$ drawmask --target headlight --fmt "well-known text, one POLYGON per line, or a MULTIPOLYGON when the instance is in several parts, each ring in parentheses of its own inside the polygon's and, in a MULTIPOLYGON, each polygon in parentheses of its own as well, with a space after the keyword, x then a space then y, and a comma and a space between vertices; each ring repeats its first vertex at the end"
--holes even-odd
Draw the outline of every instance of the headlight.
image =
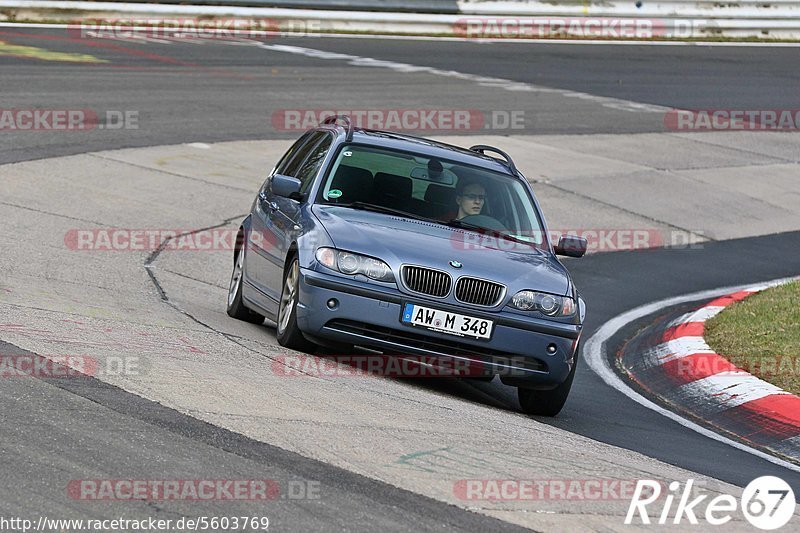
POLYGON ((359 273, 360 261, 359 255, 342 252, 337 253, 337 264, 338 268, 341 272, 349 275, 353 275, 359 273))
POLYGON ((510 305, 518 310, 529 311, 538 311, 545 315, 553 317, 560 316, 569 316, 575 313, 575 303, 572 298, 543 293, 528 290, 524 290, 517 293, 511 300, 510 305))
POLYGON ((335 270, 347 275, 351 275, 362 274, 374 280, 386 282, 394 282, 395 279, 390 267, 382 260, 354 253, 337 250, 332 248, 322 247, 317 250, 315 256, 318 262, 330 269, 335 270))

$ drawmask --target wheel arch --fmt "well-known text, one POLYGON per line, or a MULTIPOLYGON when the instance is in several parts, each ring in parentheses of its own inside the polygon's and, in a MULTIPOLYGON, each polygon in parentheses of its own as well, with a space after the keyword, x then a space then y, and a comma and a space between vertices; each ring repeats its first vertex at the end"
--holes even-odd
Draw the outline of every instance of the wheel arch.
MULTIPOLYGON (((289 247, 284 261, 283 272, 284 278, 290 266, 292 261, 297 256, 299 260, 299 247, 297 241, 293 241, 289 247)), ((303 262, 299 261, 300 266, 303 266, 303 262)))

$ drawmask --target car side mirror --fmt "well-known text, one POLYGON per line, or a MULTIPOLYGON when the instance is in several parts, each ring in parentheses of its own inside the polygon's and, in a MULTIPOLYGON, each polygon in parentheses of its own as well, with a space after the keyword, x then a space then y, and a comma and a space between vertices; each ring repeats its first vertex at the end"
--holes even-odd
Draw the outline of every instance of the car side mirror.
POLYGON ((273 194, 299 201, 301 200, 300 187, 301 189, 301 181, 298 179, 293 177, 280 174, 274 174, 271 180, 271 189, 273 194))
POLYGON ((581 237, 569 235, 565 235, 560 237, 558 244, 555 246, 554 250, 557 255, 579 258, 583 256, 587 251, 588 243, 586 239, 581 237))

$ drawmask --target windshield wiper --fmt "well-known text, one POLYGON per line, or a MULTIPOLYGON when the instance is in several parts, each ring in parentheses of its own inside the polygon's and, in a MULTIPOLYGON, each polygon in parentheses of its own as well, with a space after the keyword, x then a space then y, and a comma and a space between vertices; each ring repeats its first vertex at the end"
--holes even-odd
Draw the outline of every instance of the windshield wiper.
POLYGON ((448 226, 471 230, 480 233, 488 233, 493 236, 502 238, 514 242, 528 245, 535 248, 537 244, 515 237, 508 233, 474 224, 457 219, 442 223, 448 226))
POLYGON ((434 223, 441 224, 441 222, 436 220, 411 213, 405 211, 367 202, 357 201, 347 204, 339 204, 338 207, 346 207, 350 208, 377 212, 394 215, 407 218, 434 223))
POLYGON ((516 237, 508 233, 503 232, 467 222, 457 219, 446 221, 438 220, 411 213, 401 210, 367 202, 359 201, 346 204, 336 204, 340 207, 345 207, 389 214, 412 219, 450 227, 456 227, 482 233, 489 233, 494 236, 513 242, 527 245, 536 248, 536 244, 516 237))

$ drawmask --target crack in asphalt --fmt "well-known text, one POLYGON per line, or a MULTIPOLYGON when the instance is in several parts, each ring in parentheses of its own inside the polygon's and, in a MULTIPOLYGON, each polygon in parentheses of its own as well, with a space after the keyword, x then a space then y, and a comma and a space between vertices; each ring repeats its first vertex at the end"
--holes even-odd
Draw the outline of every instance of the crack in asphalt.
POLYGON ((168 269, 163 269, 163 271, 189 280, 197 282, 216 288, 225 290, 226 287, 202 280, 197 278, 168 269))
POLYGON ((0 201, 0 205, 4 205, 34 212, 42 214, 45 214, 65 219, 94 224, 101 226, 107 226, 107 224, 91 220, 79 218, 34 208, 22 205, 6 202, 0 201))
MULTIPOLYGON (((244 218, 247 214, 240 214, 225 219, 219 224, 193 230, 165 238, 160 244, 146 259, 144 263, 144 267, 157 290, 161 300, 174 309, 196 323, 221 336, 227 340, 236 344, 248 351, 261 355, 273 361, 279 361, 275 357, 247 346, 236 339, 239 338, 218 330, 194 316, 170 299, 154 272, 155 268, 154 264, 163 250, 165 249, 171 240, 195 234, 201 232, 224 227, 230 224, 234 221, 244 218)), ((331 381, 324 378, 307 373, 299 369, 294 369, 298 372, 313 378, 321 379, 324 381, 331 381)))
POLYGON ((89 153, 85 155, 103 160, 126 165, 137 168, 189 180, 227 189, 236 190, 250 193, 252 192, 250 188, 246 188, 223 184, 216 182, 165 170, 135 163, 106 156, 99 155, 99 153, 89 153))
MULTIPOLYGON (((95 315, 88 315, 82 312, 79 312, 74 309, 50 309, 41 307, 5 302, 0 302, 0 305, 13 308, 34 310, 59 315, 73 316, 85 319, 95 320, 112 321, 116 323, 120 323, 146 327, 155 326, 165 329, 179 331, 186 331, 186 327, 159 323, 157 324, 132 320, 124 320, 110 315, 104 316, 99 315, 100 312, 105 312, 105 309, 100 307, 94 307, 98 310, 95 315)), ((199 330, 190 330, 195 333, 208 333, 198 329, 199 330)))
MULTIPOLYGON (((165 238, 156 249, 145 260, 144 267, 148 274, 151 281, 156 288, 162 301, 191 320, 212 332, 217 334, 250 352, 255 353, 273 361, 286 365, 273 355, 261 351, 245 344, 238 339, 242 339, 259 344, 266 344, 240 336, 225 333, 204 322, 182 308, 170 299, 154 272, 155 268, 154 264, 163 250, 167 247, 171 240, 205 231, 227 226, 234 221, 240 219, 247 215, 236 215, 226 219, 220 223, 215 225, 197 229, 165 238)), ((382 391, 373 391, 374 393, 391 398, 396 398, 413 403, 430 405, 424 402, 402 395, 392 394, 382 391)), ((337 382, 335 380, 308 373, 294 366, 293 370, 306 376, 328 382, 337 382)), ((438 408, 453 411, 450 407, 439 405, 438 408)), ((182 276, 189 279, 195 279, 188 276, 182 276)), ((176 274, 174 271, 166 270, 171 273, 176 274)), ((200 282, 202 280, 193 280, 200 282)))
POLYGON ((144 267, 159 293, 161 300, 199 324, 215 332, 216 330, 180 308, 177 304, 170 300, 162 286, 153 272, 155 262, 161 253, 174 238, 179 238, 227 226, 233 222, 246 216, 247 215, 235 215, 218 224, 181 233, 177 235, 165 238, 159 245, 145 260, 144 267))
MULTIPOLYGON (((784 157, 765 153, 740 147, 735 149, 736 152, 751 154, 783 161, 786 163, 800 164, 800 160, 794 159, 788 159, 784 157)), ((735 150, 729 146, 723 144, 715 143, 703 138, 693 136, 691 141, 698 143, 716 147, 735 150)), ((686 137, 675 133, 668 133, 669 136, 684 140, 686 140, 686 137)), ((764 165, 771 165, 777 163, 767 163, 764 165)), ((742 165, 745 166, 761 166, 759 165, 742 165)))

